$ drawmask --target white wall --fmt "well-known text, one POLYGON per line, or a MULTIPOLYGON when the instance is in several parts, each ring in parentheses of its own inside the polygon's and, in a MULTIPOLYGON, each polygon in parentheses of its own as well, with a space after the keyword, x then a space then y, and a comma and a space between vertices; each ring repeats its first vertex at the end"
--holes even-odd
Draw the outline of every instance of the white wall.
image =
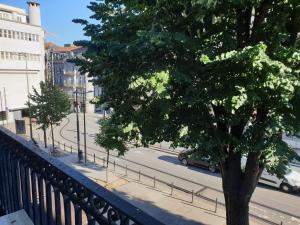
MULTIPOLYGON (((11 30, 39 35, 39 42, 0 37, 0 51, 22 53, 36 54, 40 55, 40 61, 27 61, 27 70, 29 81, 30 92, 32 92, 32 85, 39 90, 39 83, 45 80, 44 41, 44 31, 41 27, 19 22, 2 20, 0 18, 0 29, 4 29, 11 30)), ((4 102, 3 89, 5 87, 6 91, 6 95, 8 110, 13 111, 19 109, 26 108, 25 104, 27 100, 27 91, 26 68, 26 60, 4 60, 0 58, 0 90, 2 93, 2 97, 4 102)), ((13 119, 11 115, 9 119, 11 122, 13 119)))

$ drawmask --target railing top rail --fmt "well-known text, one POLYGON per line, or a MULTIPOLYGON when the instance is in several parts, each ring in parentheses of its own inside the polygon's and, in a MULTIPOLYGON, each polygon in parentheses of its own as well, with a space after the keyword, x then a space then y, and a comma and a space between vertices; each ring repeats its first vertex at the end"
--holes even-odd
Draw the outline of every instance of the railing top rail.
POLYGON ((95 195, 107 202, 111 206, 121 212, 133 221, 139 224, 144 225, 164 225, 160 222, 158 220, 147 214, 140 209, 134 206, 120 197, 114 194, 85 176, 72 168, 61 161, 51 156, 50 156, 32 143, 13 133, 0 125, 0 138, 3 137, 8 140, 9 143, 20 146, 31 153, 45 161, 65 175, 81 185, 87 189, 95 195))

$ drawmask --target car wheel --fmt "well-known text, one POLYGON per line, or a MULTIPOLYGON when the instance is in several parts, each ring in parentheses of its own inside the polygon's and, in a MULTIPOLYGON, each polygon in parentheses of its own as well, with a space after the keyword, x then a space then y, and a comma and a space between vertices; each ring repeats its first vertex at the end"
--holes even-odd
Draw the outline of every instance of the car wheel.
POLYGON ((187 160, 186 160, 184 157, 181 161, 184 166, 187 166, 188 164, 187 160))
POLYGON ((208 168, 210 172, 215 173, 216 171, 216 167, 213 165, 209 165, 209 168, 208 168))
POLYGON ((280 186, 280 190, 282 190, 284 192, 288 193, 292 192, 292 189, 290 185, 285 183, 282 183, 280 186))

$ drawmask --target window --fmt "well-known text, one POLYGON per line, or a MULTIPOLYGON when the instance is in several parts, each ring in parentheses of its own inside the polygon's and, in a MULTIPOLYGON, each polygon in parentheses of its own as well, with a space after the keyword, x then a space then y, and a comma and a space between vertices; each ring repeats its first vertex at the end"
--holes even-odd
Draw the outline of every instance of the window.
POLYGON ((0 29, 0 37, 3 37, 3 29, 0 29))
POLYGON ((17 16, 17 20, 18 22, 22 22, 22 18, 19 16, 17 16))
POLYGON ((4 29, 4 31, 3 29, 4 33, 3 37, 7 38, 7 30, 4 29))
POLYGON ((39 42, 39 35, 36 35, 36 41, 39 42))
POLYGON ((12 38, 12 31, 10 30, 8 30, 8 38, 12 38))
POLYGON ((31 41, 32 41, 32 35, 30 34, 28 34, 28 40, 31 41))
POLYGON ((24 40, 24 34, 25 33, 21 32, 20 39, 23 40, 24 40))

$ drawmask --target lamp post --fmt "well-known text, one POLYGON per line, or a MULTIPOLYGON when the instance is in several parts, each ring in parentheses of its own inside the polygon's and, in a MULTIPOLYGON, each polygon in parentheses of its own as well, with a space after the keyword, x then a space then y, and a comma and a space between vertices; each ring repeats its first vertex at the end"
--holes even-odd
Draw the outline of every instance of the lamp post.
POLYGON ((87 140, 86 135, 86 94, 88 93, 92 93, 94 91, 88 91, 87 93, 86 89, 86 81, 85 79, 85 84, 83 85, 85 85, 83 93, 83 115, 84 131, 84 156, 85 158, 84 159, 86 165, 87 161, 87 147, 86 138, 87 140))
POLYGON ((77 140, 78 156, 78 161, 81 162, 83 158, 83 153, 80 148, 80 134, 79 117, 79 110, 78 105, 79 107, 78 100, 78 95, 77 80, 77 76, 76 69, 74 69, 75 88, 75 104, 76 112, 77 128, 77 140))
POLYGON ((27 88, 27 98, 28 102, 29 114, 29 118, 30 134, 30 138, 32 141, 33 137, 32 122, 31 106, 30 97, 29 99, 30 94, 29 87, 29 82, 28 71, 28 67, 27 54, 25 53, 23 53, 25 59, 26 67, 26 72, 27 88))

